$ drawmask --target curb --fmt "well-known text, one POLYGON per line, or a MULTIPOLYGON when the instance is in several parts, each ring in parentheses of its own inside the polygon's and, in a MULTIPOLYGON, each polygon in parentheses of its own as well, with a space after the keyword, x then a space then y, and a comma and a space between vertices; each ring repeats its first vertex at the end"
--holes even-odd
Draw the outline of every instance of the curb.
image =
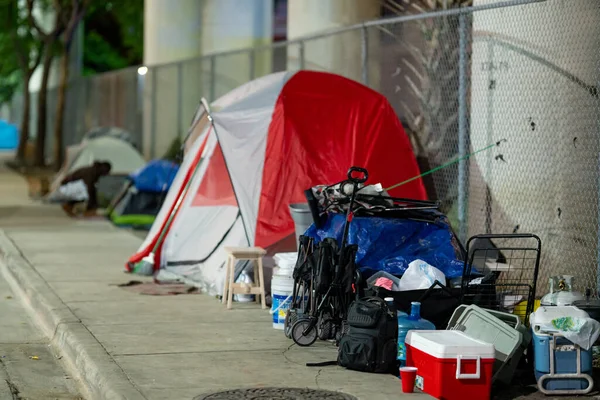
POLYGON ((4 231, 0 229, 0 272, 15 293, 20 299, 34 321, 49 340, 56 353, 61 355, 69 373, 79 381, 84 397, 90 400, 100 399, 113 400, 145 400, 145 396, 137 389, 124 372, 95 337, 65 303, 60 299, 49 285, 26 259, 4 231))

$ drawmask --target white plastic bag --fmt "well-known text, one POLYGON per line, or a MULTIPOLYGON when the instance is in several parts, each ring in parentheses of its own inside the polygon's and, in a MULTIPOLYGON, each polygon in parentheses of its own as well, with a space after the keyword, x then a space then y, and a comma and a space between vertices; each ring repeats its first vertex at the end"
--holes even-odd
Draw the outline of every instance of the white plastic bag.
POLYGON ((86 201, 90 198, 85 184, 83 180, 77 180, 60 186, 58 190, 60 196, 69 201, 86 201))
POLYGON ((417 259, 410 263, 409 266, 403 275, 400 280, 400 291, 404 291, 426 289, 430 288, 436 280, 445 285, 446 281, 446 278, 444 273, 438 269, 430 265, 425 261, 417 259))
POLYGON ((53 192, 46 197, 45 201, 53 203, 58 203, 71 201, 80 202, 84 202, 89 200, 89 196, 86 185, 83 180, 77 180, 60 186, 55 192, 53 192))
POLYGON ((578 345, 585 350, 589 350, 596 341, 600 335, 600 323, 592 318, 584 318, 565 315, 564 317, 556 318, 549 323, 542 324, 540 327, 540 331, 548 333, 559 332, 567 339, 573 343, 578 345))

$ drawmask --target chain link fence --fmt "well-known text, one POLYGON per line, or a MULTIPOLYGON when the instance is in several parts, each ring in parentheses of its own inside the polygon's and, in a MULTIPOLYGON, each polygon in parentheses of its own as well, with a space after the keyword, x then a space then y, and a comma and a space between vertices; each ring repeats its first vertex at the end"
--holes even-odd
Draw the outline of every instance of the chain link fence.
MULTIPOLYGON (((517 0, 505 2, 475 0, 474 6, 371 22, 330 33, 266 47, 213 55, 190 61, 149 68, 143 77, 133 68, 77 81, 70 85, 66 144, 76 143, 87 130, 98 125, 121 126, 135 134, 146 157, 160 157, 174 138, 184 134, 201 96, 213 100, 249 80, 277 71, 307 69, 333 72, 366 84, 386 96, 406 127, 422 172, 459 160, 424 177, 429 196, 439 200, 462 239, 477 233, 533 233, 539 235, 543 244, 538 295, 546 291, 548 277, 557 274, 575 275, 576 288, 597 287, 599 259, 600 104, 597 91, 600 80, 600 10, 597 0, 517 0)), ((18 121, 20 99, 15 100, 11 115, 18 121)))

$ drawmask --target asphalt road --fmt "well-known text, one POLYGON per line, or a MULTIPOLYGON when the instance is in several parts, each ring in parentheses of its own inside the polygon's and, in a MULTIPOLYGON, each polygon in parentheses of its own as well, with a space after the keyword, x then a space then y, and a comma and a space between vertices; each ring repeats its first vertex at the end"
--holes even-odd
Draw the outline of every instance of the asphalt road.
POLYGON ((0 274, 0 400, 51 400, 55 399, 66 400, 83 399, 77 393, 76 382, 65 373, 59 357, 55 356, 47 340, 31 321, 19 300, 11 290, 4 278, 0 274))

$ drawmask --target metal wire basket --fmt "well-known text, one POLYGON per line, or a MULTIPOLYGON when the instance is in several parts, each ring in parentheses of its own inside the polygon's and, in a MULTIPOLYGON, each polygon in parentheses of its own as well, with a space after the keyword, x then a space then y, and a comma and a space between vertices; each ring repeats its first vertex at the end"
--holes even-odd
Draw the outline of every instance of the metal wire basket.
POLYGON ((536 286, 539 269, 541 248, 541 239, 534 234, 489 234, 472 236, 467 242, 467 255, 464 267, 461 285, 461 303, 466 304, 474 304, 483 308, 516 314, 525 325, 529 324, 529 316, 534 309, 536 286))

